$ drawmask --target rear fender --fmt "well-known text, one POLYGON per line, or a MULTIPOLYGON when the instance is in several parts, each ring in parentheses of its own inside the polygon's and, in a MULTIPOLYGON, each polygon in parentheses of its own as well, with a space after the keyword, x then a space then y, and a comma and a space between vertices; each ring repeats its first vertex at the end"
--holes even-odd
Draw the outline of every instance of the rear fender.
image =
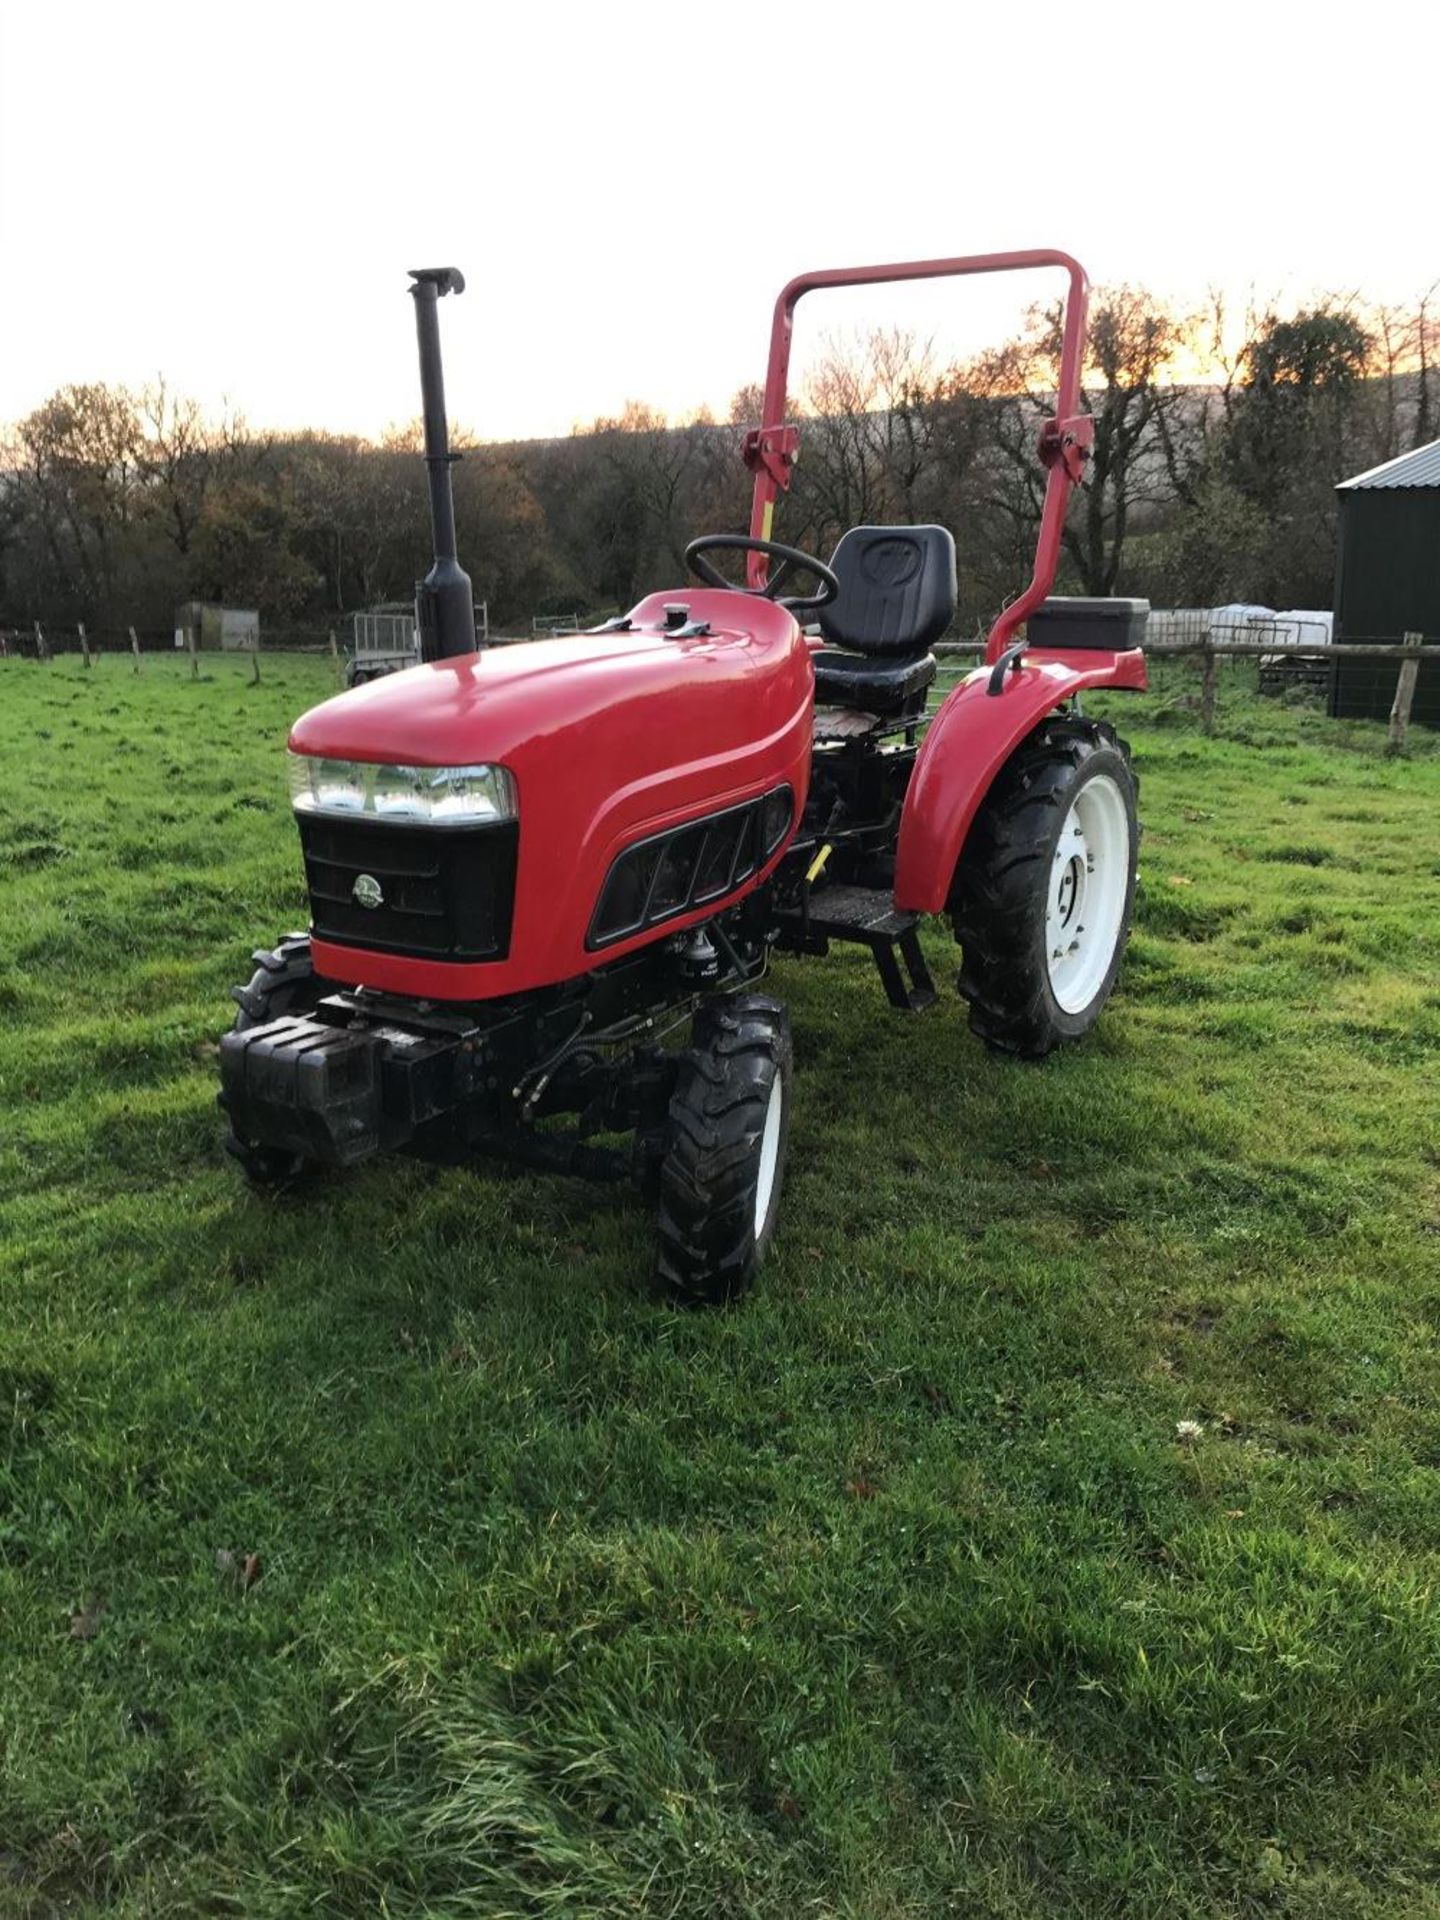
POLYGON ((931 723, 919 751, 903 810, 897 849, 895 897, 899 909, 938 913, 947 905, 955 868, 973 819, 996 776, 1017 747, 1049 713, 1086 688, 1108 686, 1142 691, 1147 684, 1145 658, 1139 649, 1120 652, 1065 649, 1063 653, 1028 652, 1018 667, 1004 669, 1000 692, 988 691, 996 668, 986 664, 971 674, 949 694, 931 723))

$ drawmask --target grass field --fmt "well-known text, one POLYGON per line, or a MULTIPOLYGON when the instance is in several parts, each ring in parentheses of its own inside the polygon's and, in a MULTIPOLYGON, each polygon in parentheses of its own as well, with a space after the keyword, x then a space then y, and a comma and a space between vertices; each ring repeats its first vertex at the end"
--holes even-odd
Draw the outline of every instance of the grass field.
MULTIPOLYGON (((801 1076, 782 1233, 760 1292, 730 1315, 675 1314, 648 1293, 649 1221, 636 1203, 568 1181, 383 1164, 278 1208, 248 1198, 220 1155, 212 1045, 252 946, 304 921, 278 751, 287 719, 330 688, 325 662, 210 660, 198 685, 173 661, 82 666, 0 665, 0 1399, 0 1914, 650 1916, 1440 1915, 1440 750, 1388 762, 1379 730, 1226 694, 1219 740, 1202 740, 1174 694, 1108 705, 1136 746, 1146 830, 1137 929, 1117 999, 1088 1043, 1036 1068, 993 1061, 967 1034, 957 998, 914 1022, 889 1012, 862 953, 776 965, 773 986, 791 1004, 801 1076)), ((930 957, 948 978, 954 949, 937 926, 930 957)))

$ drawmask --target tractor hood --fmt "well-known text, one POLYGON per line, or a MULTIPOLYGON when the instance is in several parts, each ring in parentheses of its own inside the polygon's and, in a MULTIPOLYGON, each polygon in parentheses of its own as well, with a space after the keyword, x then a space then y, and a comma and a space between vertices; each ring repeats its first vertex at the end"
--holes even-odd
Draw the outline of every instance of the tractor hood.
MULTIPOLYGON (((303 715, 290 732, 290 748, 310 756, 405 765, 502 765, 514 779, 518 802, 519 852, 512 942, 507 960, 449 968, 448 992, 431 976, 423 990, 445 997, 476 998, 561 981, 596 964, 584 940, 611 862, 626 845, 667 828, 789 785, 797 821, 806 797, 813 687, 809 650, 790 611, 748 594, 699 588, 648 597, 635 608, 626 627, 509 646, 416 667, 337 696, 303 715)), ((327 946, 316 957, 327 976, 397 991, 417 990, 413 964, 393 955, 370 955, 327 946)))
POLYGON ((380 763, 442 765, 511 760, 559 734, 568 735, 568 758, 600 723, 608 752, 626 751, 629 772, 673 763, 686 746, 742 753, 775 724, 789 719, 807 652, 788 611, 747 595, 698 588, 689 594, 653 595, 634 609, 628 630, 600 629, 570 637, 499 646, 390 675, 324 702, 297 720, 288 743, 294 752, 380 763), (676 632, 665 630, 665 605, 685 606, 689 620, 676 632))

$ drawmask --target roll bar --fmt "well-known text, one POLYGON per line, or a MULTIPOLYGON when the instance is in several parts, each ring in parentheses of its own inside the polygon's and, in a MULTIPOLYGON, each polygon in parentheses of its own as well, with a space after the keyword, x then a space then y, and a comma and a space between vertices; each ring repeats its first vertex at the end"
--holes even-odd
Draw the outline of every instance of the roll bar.
MULTIPOLYGON (((1070 488, 1081 478, 1093 437, 1093 419, 1079 408, 1089 289, 1086 273, 1074 258, 1059 250, 1039 249, 807 272, 791 280, 778 296, 773 315, 761 426, 746 433, 744 459, 754 476, 750 533, 754 539, 769 539, 776 498, 789 487, 800 431, 784 423, 794 311, 803 294, 820 289, 1045 268, 1062 268, 1068 275, 1056 413, 1042 425, 1036 454, 1048 473, 1031 584, 1001 613, 988 636, 985 659, 992 664, 1005 650, 1014 632, 1049 594, 1056 573, 1070 488)), ((765 585, 764 556, 753 555, 747 565, 750 586, 765 585)))

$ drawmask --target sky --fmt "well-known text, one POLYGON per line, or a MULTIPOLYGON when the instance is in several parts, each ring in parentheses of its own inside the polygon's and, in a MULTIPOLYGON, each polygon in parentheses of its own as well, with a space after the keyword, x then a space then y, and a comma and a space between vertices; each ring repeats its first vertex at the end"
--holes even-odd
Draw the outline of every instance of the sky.
MULTIPOLYGON (((1429 84, 1440 48, 1440 6, 1390 3, 1376 15, 1312 3, 1091 4, 772 0, 772 5, 596 0, 409 0, 248 0, 242 5, 0 0, 0 421, 16 420, 67 381, 169 384, 266 429, 310 426, 375 436, 419 411, 408 267, 457 264, 469 287, 442 307, 450 414, 484 439, 555 435, 640 398, 673 416, 727 408, 735 389, 762 376, 771 305, 781 284, 801 269, 1039 245, 1076 253, 1095 282, 1137 282, 1184 303, 1215 287, 1285 302, 1321 288, 1403 300, 1440 277, 1429 84)), ((809 297, 798 312, 797 370, 828 336, 895 322, 957 355, 1002 337, 1059 284, 1036 276, 809 297)))

